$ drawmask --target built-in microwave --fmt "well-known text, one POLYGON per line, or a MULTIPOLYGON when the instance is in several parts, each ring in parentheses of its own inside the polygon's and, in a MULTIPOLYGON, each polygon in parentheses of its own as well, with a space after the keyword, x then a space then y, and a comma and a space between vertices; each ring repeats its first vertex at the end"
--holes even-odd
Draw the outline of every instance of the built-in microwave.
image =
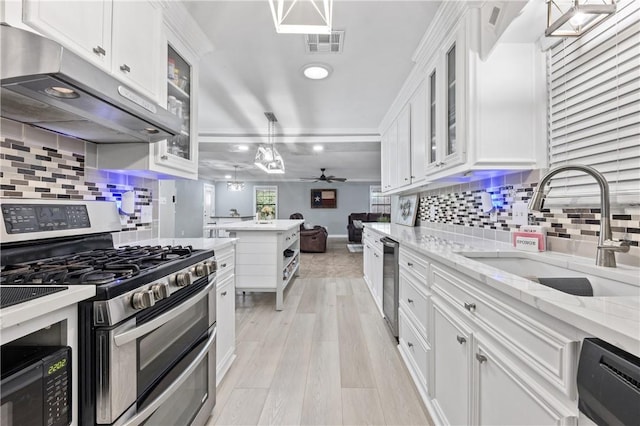
POLYGON ((71 398, 71 347, 11 346, 4 345, 0 350, 1 362, 0 407, 0 424, 4 426, 31 425, 56 426, 70 425, 72 419, 71 398))

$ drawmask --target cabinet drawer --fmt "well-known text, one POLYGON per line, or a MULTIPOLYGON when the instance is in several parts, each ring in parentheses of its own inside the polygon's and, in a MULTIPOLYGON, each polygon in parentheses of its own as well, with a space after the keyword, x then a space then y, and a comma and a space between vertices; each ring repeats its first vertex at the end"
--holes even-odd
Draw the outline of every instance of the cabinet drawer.
POLYGON ((419 283, 423 283, 426 287, 428 272, 428 262, 419 254, 400 246, 399 255, 399 266, 412 274, 417 279, 419 283))
POLYGON ((217 274, 219 281, 223 279, 234 272, 235 266, 235 250, 233 249, 231 250, 225 250, 216 252, 217 274))
POLYGON ((299 230, 297 229, 293 229, 295 230, 290 230, 286 231, 283 235, 283 245, 284 247, 288 247, 297 240, 299 230))
POLYGON ((400 270, 399 283, 399 297, 400 305, 404 307, 408 315, 413 321, 416 328, 427 341, 430 342, 430 337, 428 333, 427 323, 428 319, 428 300, 431 294, 426 291, 426 287, 415 283, 415 279, 405 272, 405 270, 400 270))
MULTIPOLYGON (((576 372, 576 358, 579 342, 561 334, 518 309, 518 300, 497 299, 479 290, 470 278, 460 277, 453 271, 449 272, 445 267, 441 268, 433 266, 431 270, 433 286, 433 291, 455 306, 480 327, 482 332, 506 348, 524 365, 570 397, 574 397, 576 392, 574 379, 576 372)), ((512 299, 505 295, 505 299, 512 299)))
POLYGON ((419 380, 419 384, 426 389, 428 373, 428 357, 430 350, 428 344, 421 339, 408 318, 404 313, 403 309, 399 309, 399 343, 403 351, 408 357, 415 374, 419 380))

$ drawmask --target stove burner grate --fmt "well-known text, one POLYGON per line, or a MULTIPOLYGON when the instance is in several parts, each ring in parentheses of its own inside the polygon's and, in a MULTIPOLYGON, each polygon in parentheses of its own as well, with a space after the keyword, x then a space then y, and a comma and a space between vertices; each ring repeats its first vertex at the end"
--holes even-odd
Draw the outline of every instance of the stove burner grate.
POLYGON ((113 248, 99 249, 77 253, 66 256, 59 256, 27 263, 4 266, 0 272, 0 285, 17 285, 33 284, 40 285, 63 284, 105 284, 130 278, 169 262, 190 256, 193 251, 191 246, 128 246, 117 249, 113 248))

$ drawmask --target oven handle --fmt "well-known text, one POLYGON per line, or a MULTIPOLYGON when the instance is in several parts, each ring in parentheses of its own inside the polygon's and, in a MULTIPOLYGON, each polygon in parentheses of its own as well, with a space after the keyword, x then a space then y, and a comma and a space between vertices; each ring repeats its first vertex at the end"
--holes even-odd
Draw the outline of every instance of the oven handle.
POLYGON ((207 297, 215 282, 213 279, 200 293, 168 312, 159 316, 154 319, 135 328, 114 336, 113 340, 116 346, 120 347, 156 329, 177 317, 188 310, 203 299, 205 297, 207 297))
POLYGON ((208 353, 216 337, 217 331, 217 326, 207 341, 205 346, 193 361, 167 389, 163 392, 152 402, 141 411, 140 411, 132 418, 125 422, 123 426, 136 426, 140 424, 144 421, 154 412, 170 398, 195 370, 208 353))

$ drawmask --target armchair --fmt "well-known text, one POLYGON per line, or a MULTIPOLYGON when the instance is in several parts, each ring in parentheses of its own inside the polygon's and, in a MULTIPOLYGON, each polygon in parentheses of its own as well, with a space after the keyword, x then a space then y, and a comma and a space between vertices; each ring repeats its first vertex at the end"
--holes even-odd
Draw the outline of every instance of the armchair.
POLYGON ((385 218, 388 222, 390 215, 386 213, 351 213, 348 217, 348 223, 347 227, 348 233, 348 241, 355 243, 362 243, 362 229, 361 222, 375 222, 381 220, 381 218, 385 218), (355 224, 354 221, 358 221, 355 224))
MULTIPOLYGON (((310 229, 305 228, 304 224, 300 224, 300 248, 301 252, 312 253, 322 253, 326 252, 326 247, 328 232, 325 227, 317 225, 310 229)), ((295 213, 290 215, 290 219, 305 219, 301 213, 295 213)))

